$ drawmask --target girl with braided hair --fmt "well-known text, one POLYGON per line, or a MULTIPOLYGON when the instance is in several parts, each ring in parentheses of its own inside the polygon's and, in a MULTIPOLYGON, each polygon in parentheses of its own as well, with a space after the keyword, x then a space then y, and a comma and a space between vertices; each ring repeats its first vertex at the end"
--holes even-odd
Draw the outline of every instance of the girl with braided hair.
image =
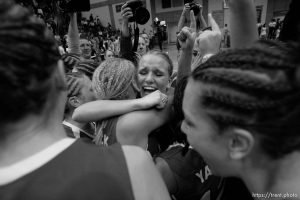
MULTIPOLYGON (((155 106, 163 108, 166 102, 162 103, 161 98, 165 97, 159 90, 148 97, 134 100, 136 97, 138 89, 135 82, 136 80, 136 70, 132 62, 123 59, 115 58, 103 62, 96 70, 93 76, 93 89, 99 101, 94 102, 90 102, 88 106, 84 105, 80 109, 79 115, 86 115, 83 117, 78 117, 84 120, 80 120, 84 122, 90 118, 95 118, 95 108, 99 109, 99 112, 106 113, 107 110, 112 113, 110 117, 107 117, 100 120, 98 116, 95 140, 93 141, 97 144, 111 145, 117 142, 124 144, 134 144, 146 148, 148 134, 155 128, 165 122, 167 118, 166 116, 168 109, 161 111, 154 110, 135 112, 126 114, 120 117, 117 112, 124 112, 121 110, 128 109, 117 106, 125 100, 132 102, 136 101, 138 106, 137 110, 150 108, 155 106), (153 120, 151 124, 148 124, 149 120, 153 120), (103 105, 99 108, 99 103, 103 105), (93 112, 92 112, 88 109, 93 109, 93 112), (131 124, 133 119, 135 123, 131 124)), ((73 115, 75 121, 78 114, 78 112, 73 115)))
MULTIPOLYGON (((136 94, 135 88, 134 81, 135 68, 130 61, 119 59, 112 59, 104 62, 97 68, 93 76, 93 87, 96 95, 99 100, 122 100, 135 98, 136 94)), ((98 145, 102 144, 109 145, 114 144, 117 140, 115 131, 110 127, 115 127, 118 120, 118 118, 114 118, 112 119, 103 120, 97 122, 96 136, 94 142, 98 145)))
MULTIPOLYGON (((167 54, 157 51, 150 51, 141 58, 137 71, 131 62, 120 59, 113 59, 113 61, 108 61, 101 65, 95 72, 94 77, 101 71, 104 75, 98 78, 98 83, 93 81, 94 86, 98 87, 93 89, 98 93, 102 93, 101 101, 90 102, 79 107, 73 112, 73 119, 80 122, 101 121, 113 117, 124 115, 118 122, 118 127, 125 127, 119 130, 127 132, 122 134, 117 131, 116 135, 121 135, 121 137, 132 138, 133 132, 143 137, 141 146, 146 147, 145 141, 147 141, 144 136, 148 134, 165 123, 168 120, 172 117, 165 115, 170 112, 169 106, 161 111, 154 109, 150 111, 142 111, 151 108, 162 108, 167 102, 167 98, 165 94, 169 91, 169 82, 173 69, 172 61, 170 59, 167 54), (132 79, 132 82, 136 92, 135 95, 131 93, 130 98, 116 98, 119 99, 128 99, 125 101, 106 101, 109 99, 116 99, 112 96, 107 94, 102 90, 109 90, 109 93, 116 93, 116 87, 123 87, 126 85, 130 90, 129 83, 130 79, 127 80, 125 75, 119 75, 127 68, 124 66, 116 66, 125 63, 131 67, 129 73, 128 73, 132 79), (139 91, 142 98, 136 99, 137 91, 139 91), (124 79, 127 83, 122 86, 122 82, 119 82, 124 79), (139 88, 134 85, 137 80, 139 88), (140 123, 136 122, 137 117, 140 121, 140 123), (107 85, 109 81, 113 82, 109 85, 107 85), (112 83, 115 87, 111 87, 112 83), (127 127, 135 127, 130 129, 127 127), (115 79, 120 81, 113 81, 115 79), (154 123, 149 123, 150 121, 154 123)), ((156 133, 159 135, 163 135, 167 138, 165 144, 165 148, 168 146, 171 132, 169 131, 163 134, 156 133)), ((130 138, 127 140, 132 142, 130 138)), ((133 145, 138 143, 134 142, 133 145)))
POLYGON ((299 185, 300 181, 299 171, 300 149, 299 125, 300 115, 300 91, 299 76, 300 72, 299 51, 299 45, 287 44, 269 41, 262 41, 248 48, 225 51, 213 57, 193 71, 186 88, 183 101, 184 119, 181 129, 186 133, 189 142, 204 158, 210 167, 213 174, 227 177, 232 176, 239 177, 244 181, 254 198, 262 194, 279 194, 281 198, 290 198, 299 197, 300 193, 299 185))
POLYGON ((224 178, 211 174, 210 168, 199 153, 188 144, 186 136, 181 130, 180 128, 184 115, 182 108, 184 93, 189 77, 185 77, 177 82, 174 94, 173 106, 175 118, 172 123, 175 127, 174 138, 176 142, 172 145, 169 146, 167 150, 156 156, 155 155, 154 161, 157 168, 161 174, 164 180, 169 192, 174 199, 183 199, 187 200, 200 199, 208 199, 213 200, 218 199, 227 200, 225 199, 236 200, 254 200, 242 181, 237 178, 224 178))
POLYGON ((155 168, 151 159, 144 151, 136 147, 117 144, 110 147, 98 147, 87 141, 67 137, 62 125, 65 103, 67 99, 67 84, 65 78, 64 70, 56 42, 52 35, 41 20, 33 16, 27 9, 15 4, 13 0, 0 0, 0 7, 0 95, 6 98, 1 98, 0 117, 1 134, 0 141, 0 200, 8 200, 27 199, 36 200, 71 199, 75 200, 86 199, 92 200, 97 199, 121 199, 125 200, 140 199, 170 199, 161 178, 155 168))

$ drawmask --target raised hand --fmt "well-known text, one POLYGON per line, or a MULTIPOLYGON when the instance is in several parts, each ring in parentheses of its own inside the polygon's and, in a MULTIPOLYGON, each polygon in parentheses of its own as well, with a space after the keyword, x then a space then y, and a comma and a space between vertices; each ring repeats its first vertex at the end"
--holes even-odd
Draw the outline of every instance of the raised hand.
POLYGON ((130 7, 126 7, 128 6, 127 1, 121 8, 121 15, 123 19, 123 22, 128 23, 129 18, 133 17, 133 15, 132 11, 130 7))
POLYGON ((140 99, 142 106, 144 109, 148 109, 154 107, 155 107, 159 109, 163 109, 168 101, 168 99, 167 95, 164 94, 158 90, 155 91, 147 95, 140 99))
POLYGON ((196 5, 199 7, 200 11, 201 12, 199 12, 201 16, 203 13, 203 6, 201 4, 197 3, 196 5))
POLYGON ((207 30, 201 33, 196 39, 195 45, 197 45, 197 49, 199 49, 201 54, 200 56, 204 56, 204 55, 209 53, 211 54, 215 54, 219 52, 221 40, 221 32, 218 25, 215 21, 211 14, 209 14, 208 17, 209 24, 211 25, 212 29, 213 30, 207 30))
POLYGON ((186 5, 185 3, 182 14, 184 14, 184 15, 190 12, 190 7, 188 3, 186 5))
POLYGON ((194 13, 193 11, 190 11, 190 21, 191 19, 190 27, 183 27, 179 34, 177 35, 180 45, 183 50, 188 49, 192 50, 193 48, 196 37, 196 22, 195 18, 194 13))

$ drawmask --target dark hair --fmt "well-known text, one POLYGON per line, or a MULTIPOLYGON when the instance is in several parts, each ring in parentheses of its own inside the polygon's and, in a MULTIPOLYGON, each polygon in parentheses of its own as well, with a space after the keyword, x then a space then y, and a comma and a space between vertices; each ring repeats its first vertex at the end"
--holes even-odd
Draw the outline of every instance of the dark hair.
POLYGON ((52 75, 57 66, 56 64, 60 57, 57 45, 53 35, 48 30, 43 22, 39 19, 33 16, 27 9, 16 4, 10 0, 1 0, 0 4, 0 78, 1 82, 0 87, 0 93, 3 98, 1 98, 0 123, 3 124, 21 119, 26 115, 30 113, 38 113, 42 111, 49 94, 49 90, 53 89, 52 75))
POLYGON ((285 16, 284 20, 281 24, 282 29, 281 29, 279 37, 279 40, 282 41, 286 42, 289 41, 299 41, 300 39, 300 20, 298 16, 299 16, 300 1, 298 0, 294 0, 290 2, 289 8, 287 13, 285 16))
POLYGON ((84 74, 83 74, 79 72, 71 72, 66 74, 67 84, 68 93, 68 97, 76 96, 80 95, 81 90, 83 86, 82 82, 84 79, 84 74))
MULTIPOLYGON (((66 74, 67 86, 67 96, 68 98, 76 96, 80 96, 81 94, 81 90, 84 86, 83 84, 84 78, 84 74, 80 72, 71 72, 66 74)), ((69 103, 67 103, 65 107, 65 114, 66 114, 70 113, 71 107, 69 103)), ((69 102, 68 100, 67 102, 69 102)))
POLYGON ((138 64, 140 57, 136 52, 129 50, 130 51, 121 52, 120 51, 119 58, 122 58, 130 61, 135 65, 133 66, 138 66, 138 64))
POLYGON ((299 53, 299 48, 295 45, 291 44, 287 45, 283 43, 271 41, 261 41, 250 48, 237 50, 229 50, 212 57, 205 63, 201 65, 192 72, 192 80, 203 83, 201 95, 201 103, 205 111, 217 124, 221 130, 231 127, 239 127, 247 130, 259 136, 262 148, 270 157, 275 159, 283 156, 296 150, 300 150, 300 128, 299 124, 300 118, 300 110, 299 61, 295 53, 299 53))
POLYGON ((175 129, 174 138, 176 142, 183 143, 187 143, 187 139, 185 134, 181 131, 181 123, 184 118, 184 116, 182 106, 184 94, 185 89, 188 81, 188 77, 182 77, 184 78, 180 79, 176 82, 176 86, 175 88, 173 102, 174 116, 175 116, 172 122, 174 123, 175 129))
POLYGON ((165 60, 168 64, 169 65, 168 69, 168 73, 171 78, 171 76, 173 72, 173 63, 168 54, 165 53, 161 51, 157 50, 150 50, 152 51, 148 51, 145 55, 156 55, 160 57, 165 60))
POLYGON ((183 78, 177 81, 176 84, 174 92, 173 106, 174 110, 176 116, 175 117, 178 121, 182 121, 184 118, 183 109, 182 111, 182 106, 184 94, 185 89, 188 81, 188 77, 183 77, 183 78))

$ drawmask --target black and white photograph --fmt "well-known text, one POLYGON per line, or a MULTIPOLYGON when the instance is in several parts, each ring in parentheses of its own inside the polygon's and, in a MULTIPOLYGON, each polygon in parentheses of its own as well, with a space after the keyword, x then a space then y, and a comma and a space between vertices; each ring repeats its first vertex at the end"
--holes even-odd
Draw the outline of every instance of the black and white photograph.
POLYGON ((268 200, 300 200, 300 0, 0 0, 0 200, 268 200))

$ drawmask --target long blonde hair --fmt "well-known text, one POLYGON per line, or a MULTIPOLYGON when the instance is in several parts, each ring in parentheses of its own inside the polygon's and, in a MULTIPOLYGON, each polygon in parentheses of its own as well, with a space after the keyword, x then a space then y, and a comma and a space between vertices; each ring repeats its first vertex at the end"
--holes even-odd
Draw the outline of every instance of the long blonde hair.
MULTIPOLYGON (((131 87, 136 88, 135 78, 136 74, 136 70, 134 64, 127 60, 118 58, 114 58, 106 61, 101 64, 95 71, 93 76, 92 85, 98 99, 105 100, 121 100, 129 98, 129 88, 131 87)), ((96 131, 96 135, 94 141, 97 145, 103 144, 103 131, 107 124, 107 120, 103 120, 103 121, 97 124, 96 131)))

